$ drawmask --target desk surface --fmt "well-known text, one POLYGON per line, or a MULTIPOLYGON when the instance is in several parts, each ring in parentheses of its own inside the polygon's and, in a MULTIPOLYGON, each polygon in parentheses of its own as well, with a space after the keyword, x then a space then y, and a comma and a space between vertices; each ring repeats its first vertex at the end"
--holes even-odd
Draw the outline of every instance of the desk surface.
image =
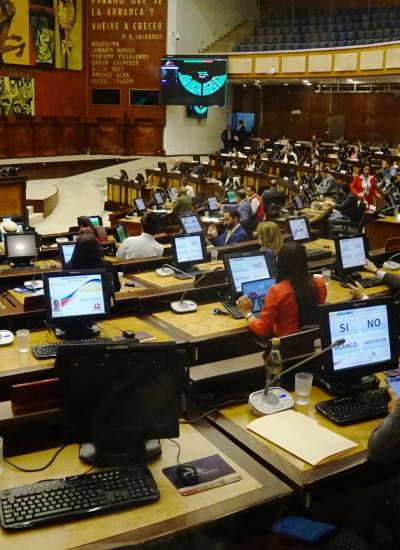
MULTIPOLYGON (((181 461, 185 462, 219 453, 243 477, 240 481, 190 496, 183 497, 162 473, 162 468, 176 465, 177 446, 167 439, 162 441, 163 455, 149 465, 162 495, 158 502, 129 510, 74 522, 17 533, 0 532, 0 547, 9 550, 22 550, 43 547, 44 539, 46 548, 61 550, 79 546, 88 549, 117 547, 158 539, 178 533, 255 506, 280 499, 291 494, 291 489, 248 456, 213 427, 205 425, 194 428, 188 425, 181 425, 179 441, 181 448, 181 461)), ((0 489, 35 482, 44 478, 52 478, 81 474, 89 468, 78 460, 78 445, 73 445, 66 448, 45 473, 23 473, 14 470, 6 464, 0 479, 0 489)), ((12 459, 19 465, 31 467, 45 463, 55 452, 49 450, 12 459)))
POLYGON ((374 428, 381 423, 383 419, 377 419, 344 427, 337 426, 326 419, 315 410, 315 403, 332 398, 318 388, 312 387, 310 404, 303 406, 295 405, 295 410, 317 420, 319 424, 355 442, 358 446, 339 458, 323 465, 313 467, 300 459, 247 429, 247 424, 256 418, 250 411, 248 405, 243 405, 222 409, 217 413, 210 415, 210 419, 230 437, 250 451, 254 453, 261 459, 278 470, 284 477, 302 487, 310 486, 314 483, 325 479, 356 466, 365 463, 369 436, 374 428))
MULTIPOLYGON (((138 281, 148 286, 160 289, 164 289, 172 287, 186 286, 190 283, 193 284, 195 278, 189 279, 178 279, 174 275, 163 277, 158 276, 154 269, 154 271, 144 272, 146 273, 135 274, 133 278, 138 281)), ((218 268, 223 268, 223 262, 219 261, 214 262, 209 262, 202 264, 198 265, 200 271, 207 271, 214 270, 218 268)))
MULTIPOLYGON (((1 348, 0 355, 0 375, 22 372, 27 372, 32 369, 36 370, 39 368, 51 368, 54 363, 54 359, 39 360, 35 358, 32 352, 19 352, 17 347, 16 338, 10 346, 1 348)), ((172 338, 156 327, 151 325, 140 319, 132 316, 133 317, 125 317, 109 319, 98 323, 102 330, 101 336, 114 338, 121 335, 122 331, 129 328, 135 332, 145 331, 155 338, 155 341, 168 341, 172 338)), ((61 342, 61 340, 55 338, 54 334, 45 330, 31 332, 30 345, 54 342, 61 342)))

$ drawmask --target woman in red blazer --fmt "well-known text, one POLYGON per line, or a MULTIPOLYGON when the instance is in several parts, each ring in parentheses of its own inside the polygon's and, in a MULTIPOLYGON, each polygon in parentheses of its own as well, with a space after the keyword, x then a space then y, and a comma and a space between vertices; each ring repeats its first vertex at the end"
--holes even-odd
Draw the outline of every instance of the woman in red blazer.
POLYGON ((376 182, 375 177, 371 173, 371 169, 370 165, 365 165, 363 169, 361 174, 355 175, 350 187, 351 192, 359 199, 364 199, 368 204, 369 207, 373 202, 374 197, 377 195, 376 182))
POLYGON ((327 291, 324 281, 322 277, 312 277, 308 271, 306 251, 304 246, 298 243, 291 242, 283 245, 278 254, 278 265, 277 282, 269 290, 265 297, 264 306, 258 320, 252 313, 252 301, 246 296, 239 297, 237 304, 244 316, 248 320, 250 330, 259 337, 283 336, 298 332, 302 327, 317 324, 317 305, 325 302, 327 291))

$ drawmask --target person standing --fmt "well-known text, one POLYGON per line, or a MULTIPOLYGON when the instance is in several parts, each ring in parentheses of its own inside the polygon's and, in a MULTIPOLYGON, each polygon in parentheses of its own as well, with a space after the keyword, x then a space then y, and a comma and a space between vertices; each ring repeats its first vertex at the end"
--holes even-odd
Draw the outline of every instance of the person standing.
POLYGON ((227 126, 223 131, 221 134, 221 139, 223 143, 223 146, 224 152, 228 153, 231 151, 232 147, 233 134, 232 133, 231 127, 232 126, 228 125, 227 126))
POLYGON ((237 145, 239 152, 243 152, 247 135, 247 134, 244 121, 240 120, 242 121, 239 121, 239 127, 237 133, 237 145))
POLYGON ((359 199, 364 199, 370 207, 373 202, 374 198, 378 195, 376 187, 376 182, 375 178, 371 173, 371 169, 370 165, 366 164, 363 168, 361 173, 355 176, 351 184, 350 189, 353 194, 359 199))

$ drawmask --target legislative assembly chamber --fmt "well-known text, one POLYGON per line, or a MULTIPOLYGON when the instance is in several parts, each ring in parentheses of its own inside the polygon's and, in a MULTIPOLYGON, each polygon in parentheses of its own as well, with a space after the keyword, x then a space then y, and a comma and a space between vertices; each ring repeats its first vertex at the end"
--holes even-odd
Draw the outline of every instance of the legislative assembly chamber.
POLYGON ((0 550, 125 550, 384 550, 400 548, 400 19, 400 0, 0 0, 0 550))

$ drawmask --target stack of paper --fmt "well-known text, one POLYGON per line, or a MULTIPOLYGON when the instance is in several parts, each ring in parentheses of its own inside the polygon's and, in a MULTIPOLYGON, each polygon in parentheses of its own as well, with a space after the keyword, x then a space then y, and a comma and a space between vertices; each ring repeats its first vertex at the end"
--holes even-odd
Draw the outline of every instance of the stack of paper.
POLYGON ((329 430, 319 425, 317 421, 300 413, 291 410, 287 410, 279 413, 262 417, 255 420, 248 424, 247 428, 252 431, 282 448, 306 462, 314 466, 333 459, 345 453, 349 450, 358 447, 356 443, 329 430))

